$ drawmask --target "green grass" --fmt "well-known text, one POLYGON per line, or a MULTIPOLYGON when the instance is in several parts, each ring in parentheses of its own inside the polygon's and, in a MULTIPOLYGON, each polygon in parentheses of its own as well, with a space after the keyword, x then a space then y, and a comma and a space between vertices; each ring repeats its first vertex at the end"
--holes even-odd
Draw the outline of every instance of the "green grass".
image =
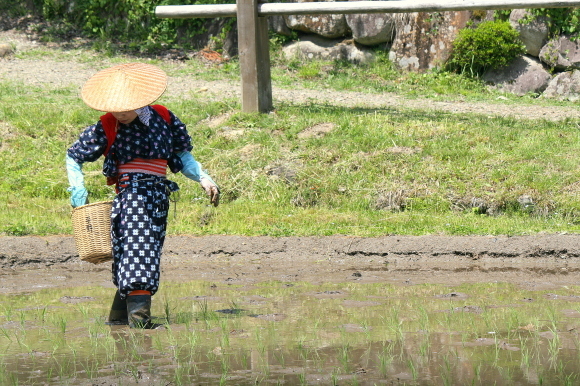
MULTIPOLYGON (((206 198, 197 184, 179 175, 170 176, 181 185, 175 212, 170 215, 169 234, 297 235, 336 235, 374 236, 387 234, 506 235, 567 232, 574 233, 580 229, 578 193, 580 189, 577 151, 580 143, 577 119, 554 122, 477 115, 387 107, 379 109, 325 105, 277 103, 274 114, 241 114, 239 100, 212 100, 202 93, 180 98, 167 94, 160 100, 187 123, 195 145, 194 154, 222 187, 222 202, 217 209, 206 206, 206 198), (325 136, 305 137, 300 134, 318 124, 333 127, 325 136), (228 113, 227 119, 218 126, 208 124, 209 118, 228 113), (523 206, 519 201, 525 196, 531 197, 533 205, 523 206)), ((71 234, 71 227, 64 153, 82 129, 95 122, 100 114, 83 105, 74 87, 34 86, 7 80, 0 82, 0 161, 3 165, 0 177, 0 235, 71 234)), ((503 95, 486 89, 481 82, 451 73, 399 74, 384 57, 364 70, 341 62, 285 63, 273 55, 273 82, 280 87, 322 88, 365 91, 370 95, 393 91, 406 98, 423 97, 453 101, 504 103, 516 109, 519 104, 568 106, 572 103, 503 95)), ((154 60, 172 76, 193 76, 202 80, 239 80, 239 67, 235 61, 218 68, 191 59, 183 66, 154 60)), ((86 51, 69 50, 61 56, 42 49, 18 54, 30 58, 43 56, 85 62, 96 60, 103 66, 136 59, 119 56, 103 58, 86 51)), ((114 195, 100 174, 101 162, 84 165, 91 202, 109 199, 114 195)))

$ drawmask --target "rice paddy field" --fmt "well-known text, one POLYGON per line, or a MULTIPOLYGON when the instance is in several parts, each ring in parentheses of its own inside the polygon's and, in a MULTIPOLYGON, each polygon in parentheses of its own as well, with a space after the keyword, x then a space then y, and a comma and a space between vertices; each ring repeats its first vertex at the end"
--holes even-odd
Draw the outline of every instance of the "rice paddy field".
POLYGON ((0 252, 4 262, 0 284, 0 385, 273 385, 460 385, 575 385, 580 379, 580 268, 576 261, 580 250, 576 235, 538 237, 412 237, 360 238, 334 237, 312 238, 170 237, 167 242, 160 290, 153 298, 152 314, 161 327, 150 331, 105 324, 114 292, 108 262, 96 265, 77 260, 72 237, 3 237, 0 252))

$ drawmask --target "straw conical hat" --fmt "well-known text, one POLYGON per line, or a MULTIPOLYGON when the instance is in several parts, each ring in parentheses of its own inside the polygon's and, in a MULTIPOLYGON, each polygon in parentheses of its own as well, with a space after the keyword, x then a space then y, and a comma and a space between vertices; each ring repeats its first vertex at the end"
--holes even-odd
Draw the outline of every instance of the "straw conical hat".
POLYGON ((159 98, 166 89, 167 77, 164 71, 154 65, 139 63, 129 63, 116 66, 100 71, 91 77, 82 88, 81 95, 84 102, 90 107, 97 110, 107 112, 118 112, 131 111, 149 105, 159 98))

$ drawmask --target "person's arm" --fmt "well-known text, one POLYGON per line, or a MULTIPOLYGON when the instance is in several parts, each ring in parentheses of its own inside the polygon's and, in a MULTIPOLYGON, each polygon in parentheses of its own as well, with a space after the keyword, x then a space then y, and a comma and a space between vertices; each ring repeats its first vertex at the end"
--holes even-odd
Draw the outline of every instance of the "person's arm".
POLYGON ((84 176, 82 172, 82 164, 78 163, 71 157, 67 153, 66 160, 66 168, 70 187, 68 189, 69 192, 71 192, 70 201, 73 208, 84 205, 88 203, 88 193, 84 185, 84 176))
POLYGON ((84 184, 84 176, 82 170, 82 166, 84 162, 92 162, 99 158, 104 152, 107 146, 107 139, 100 122, 86 128, 80 135, 78 140, 67 150, 66 159, 66 167, 69 183, 69 188, 67 189, 71 194, 70 201, 73 208, 84 205, 88 203, 88 193, 84 184))
POLYGON ((189 151, 183 151, 176 154, 180 157, 184 167, 181 170, 182 174, 191 179, 200 183, 202 187, 206 192, 210 199, 210 201, 214 206, 218 206, 220 193, 219 187, 207 173, 203 170, 201 165, 193 156, 189 151))

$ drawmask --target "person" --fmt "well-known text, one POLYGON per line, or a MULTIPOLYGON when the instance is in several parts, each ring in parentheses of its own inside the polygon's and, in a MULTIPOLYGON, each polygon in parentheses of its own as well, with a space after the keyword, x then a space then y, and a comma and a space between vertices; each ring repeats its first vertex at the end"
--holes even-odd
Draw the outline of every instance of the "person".
POLYGON ((74 208, 88 203, 82 167, 85 162, 93 162, 104 155, 103 172, 110 185, 115 185, 116 192, 111 211, 112 269, 112 280, 117 289, 108 319, 108 324, 127 324, 133 328, 158 328, 151 318, 151 298, 159 289, 161 253, 165 237, 170 194, 178 190, 177 184, 166 177, 168 167, 174 173, 180 172, 189 178, 200 183, 214 206, 219 204, 220 191, 218 186, 191 154, 192 144, 185 124, 169 110, 161 105, 152 105, 165 91, 167 83, 166 73, 156 66, 142 63, 127 63, 99 71, 86 82, 81 91, 82 100, 91 108, 105 112, 97 123, 87 127, 67 150, 66 162, 71 204, 74 208))

